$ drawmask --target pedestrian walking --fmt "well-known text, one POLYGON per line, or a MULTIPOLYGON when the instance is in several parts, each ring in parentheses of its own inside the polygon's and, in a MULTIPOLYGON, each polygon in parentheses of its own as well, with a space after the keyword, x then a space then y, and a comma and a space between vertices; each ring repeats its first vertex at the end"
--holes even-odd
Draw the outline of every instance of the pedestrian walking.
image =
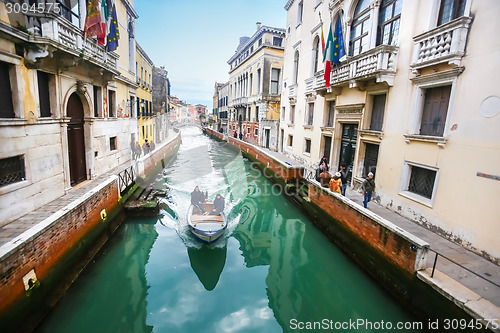
POLYGON ((328 160, 326 156, 323 156, 320 161, 319 164, 320 166, 323 163, 325 163, 327 173, 329 171, 328 160))
POLYGON ((364 200, 363 202, 364 208, 367 208, 367 204, 370 200, 371 202, 372 195, 375 190, 375 183, 374 178, 373 180, 374 174, 371 172, 368 173, 368 178, 365 179, 362 185, 362 189, 364 194, 364 200))
POLYGON ((342 193, 341 188, 342 190, 342 185, 341 174, 340 172, 336 172, 329 182, 330 188, 330 189, 332 192, 336 192, 340 194, 342 193))
POLYGON ((139 158, 141 156, 142 150, 138 141, 135 141, 135 143, 133 149, 133 159, 135 160, 139 158))
POLYGON ((142 148, 145 156, 148 154, 149 154, 150 150, 150 143, 149 145, 148 140, 145 140, 145 141, 142 148))
POLYGON ((329 182, 331 178, 331 176, 327 171, 326 165, 324 162, 320 164, 320 165, 316 171, 315 176, 316 181, 318 181, 321 185, 323 187, 327 187, 329 186, 329 182))
POLYGON ((341 178, 342 184, 341 193, 344 197, 345 196, 346 188, 347 188, 348 172, 347 168, 345 164, 343 164, 342 163, 341 168, 339 171, 341 175, 340 180, 341 178))

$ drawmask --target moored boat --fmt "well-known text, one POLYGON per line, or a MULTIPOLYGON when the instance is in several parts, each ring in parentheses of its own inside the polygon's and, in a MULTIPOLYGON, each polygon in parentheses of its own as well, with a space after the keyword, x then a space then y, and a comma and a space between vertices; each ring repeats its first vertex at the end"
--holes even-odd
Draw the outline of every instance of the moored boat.
POLYGON ((208 201, 202 202, 203 212, 198 206, 190 205, 187 216, 188 226, 195 237, 204 242, 209 243, 216 241, 224 232, 227 227, 227 221, 224 212, 222 212, 217 215, 209 215, 213 207, 213 203, 208 201))

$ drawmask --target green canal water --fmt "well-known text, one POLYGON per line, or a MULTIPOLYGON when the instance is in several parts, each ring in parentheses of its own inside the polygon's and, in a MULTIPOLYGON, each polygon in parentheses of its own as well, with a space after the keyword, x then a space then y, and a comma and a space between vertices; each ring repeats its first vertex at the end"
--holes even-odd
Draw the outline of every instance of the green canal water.
POLYGON ((276 332, 315 331, 307 328, 316 326, 316 331, 359 332, 418 332, 410 329, 395 329, 399 322, 408 325, 417 320, 407 312, 364 272, 312 225, 311 221, 281 194, 277 188, 238 153, 202 135, 197 128, 183 130, 181 147, 178 154, 158 177, 154 186, 168 190, 167 206, 157 218, 127 219, 96 259, 87 268, 38 329, 39 332, 92 332, 276 332), (226 199, 226 211, 228 215, 228 228, 223 237, 211 245, 201 244, 189 233, 186 222, 190 193, 196 185, 208 192, 211 199, 220 191, 226 199))

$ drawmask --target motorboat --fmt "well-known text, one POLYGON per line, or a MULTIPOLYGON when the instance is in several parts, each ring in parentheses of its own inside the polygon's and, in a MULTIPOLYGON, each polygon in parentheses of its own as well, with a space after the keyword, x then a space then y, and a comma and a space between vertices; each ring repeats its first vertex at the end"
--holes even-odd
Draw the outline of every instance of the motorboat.
POLYGON ((190 205, 187 216, 189 228, 195 237, 203 242, 210 243, 216 241, 224 232, 227 227, 227 220, 224 211, 217 215, 211 215, 213 203, 209 201, 204 201, 201 205, 201 207, 192 205, 190 205))

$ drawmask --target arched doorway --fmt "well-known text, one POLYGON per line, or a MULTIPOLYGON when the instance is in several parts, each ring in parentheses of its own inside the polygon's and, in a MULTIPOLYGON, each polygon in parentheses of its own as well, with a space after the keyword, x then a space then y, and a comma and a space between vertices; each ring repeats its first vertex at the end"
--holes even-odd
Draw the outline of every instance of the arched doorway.
POLYGON ((71 186, 73 186, 85 180, 86 180, 86 165, 85 154, 84 131, 84 109, 80 98, 75 91, 69 98, 67 106, 67 116, 70 117, 70 121, 68 125, 67 133, 68 137, 68 148, 71 186))

